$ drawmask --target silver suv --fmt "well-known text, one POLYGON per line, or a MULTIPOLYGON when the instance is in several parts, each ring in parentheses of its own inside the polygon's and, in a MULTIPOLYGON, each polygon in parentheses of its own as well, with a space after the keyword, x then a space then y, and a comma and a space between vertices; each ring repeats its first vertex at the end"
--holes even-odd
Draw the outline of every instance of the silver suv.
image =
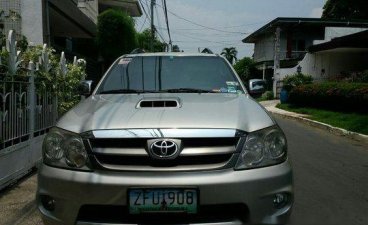
MULTIPOLYGON (((221 56, 209 54, 156 53, 148 54, 125 55, 115 61, 91 95, 62 117, 45 138, 43 146, 43 161, 38 178, 37 203, 45 224, 227 224, 284 224, 288 219, 293 201, 292 172, 287 155, 287 141, 281 129, 259 104, 250 97, 231 65, 221 56)), ((88 93, 88 84, 85 88, 84 93, 88 93)))

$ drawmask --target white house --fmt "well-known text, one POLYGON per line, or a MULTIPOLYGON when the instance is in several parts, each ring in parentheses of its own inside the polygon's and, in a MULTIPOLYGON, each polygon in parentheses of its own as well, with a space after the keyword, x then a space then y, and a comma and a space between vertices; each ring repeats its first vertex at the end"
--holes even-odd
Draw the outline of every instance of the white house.
POLYGON ((334 76, 344 71, 351 71, 352 69, 361 70, 368 69, 367 56, 367 49, 363 46, 351 46, 354 44, 352 39, 345 39, 344 46, 336 46, 326 43, 334 43, 341 38, 362 32, 368 29, 368 21, 358 21, 330 20, 311 18, 277 18, 243 39, 243 43, 254 43, 254 59, 259 69, 263 70, 264 78, 274 83, 274 90, 276 93, 276 83, 287 75, 296 73, 299 67, 300 72, 312 75, 316 79, 326 79, 327 77, 334 76), (317 46, 329 46, 328 50, 317 46))

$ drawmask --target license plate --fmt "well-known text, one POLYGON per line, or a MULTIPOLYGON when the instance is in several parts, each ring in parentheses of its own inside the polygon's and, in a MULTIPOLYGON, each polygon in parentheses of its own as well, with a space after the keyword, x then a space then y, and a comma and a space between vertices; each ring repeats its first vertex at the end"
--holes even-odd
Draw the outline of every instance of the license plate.
POLYGON ((160 213, 164 212, 168 213, 172 212, 193 214, 197 213, 197 190, 193 189, 131 189, 129 192, 129 210, 130 214, 151 213, 160 213))

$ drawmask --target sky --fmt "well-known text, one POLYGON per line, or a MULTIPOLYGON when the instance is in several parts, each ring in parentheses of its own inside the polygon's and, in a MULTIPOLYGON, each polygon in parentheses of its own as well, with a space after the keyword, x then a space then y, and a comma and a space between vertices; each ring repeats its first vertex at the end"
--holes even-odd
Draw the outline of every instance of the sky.
MULTIPOLYGON (((178 45, 185 52, 198 52, 198 48, 202 49, 206 47, 210 48, 215 53, 221 53, 222 49, 226 47, 235 47, 238 51, 238 58, 240 59, 246 56, 252 57, 254 46, 251 44, 244 44, 241 40, 267 23, 278 17, 303 17, 318 18, 322 15, 322 10, 325 0, 167 0, 168 15, 171 38, 174 45, 178 45)), ((158 37, 168 43, 168 34, 165 22, 162 4, 162 0, 156 0, 155 17, 155 25, 159 33, 158 37)), ((136 18, 136 27, 137 31, 141 31, 150 26, 150 20, 144 13, 142 17, 136 18)), ((150 13, 150 0, 139 0, 142 4, 147 13, 150 13)))

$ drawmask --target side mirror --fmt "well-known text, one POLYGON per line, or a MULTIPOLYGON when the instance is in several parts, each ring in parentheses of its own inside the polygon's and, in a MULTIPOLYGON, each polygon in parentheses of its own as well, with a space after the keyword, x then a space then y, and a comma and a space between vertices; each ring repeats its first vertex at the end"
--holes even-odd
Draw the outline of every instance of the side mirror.
POLYGON ((87 96, 91 95, 92 89, 92 85, 93 81, 91 80, 84 80, 86 81, 81 81, 79 86, 79 90, 78 90, 80 95, 83 96, 87 96))

